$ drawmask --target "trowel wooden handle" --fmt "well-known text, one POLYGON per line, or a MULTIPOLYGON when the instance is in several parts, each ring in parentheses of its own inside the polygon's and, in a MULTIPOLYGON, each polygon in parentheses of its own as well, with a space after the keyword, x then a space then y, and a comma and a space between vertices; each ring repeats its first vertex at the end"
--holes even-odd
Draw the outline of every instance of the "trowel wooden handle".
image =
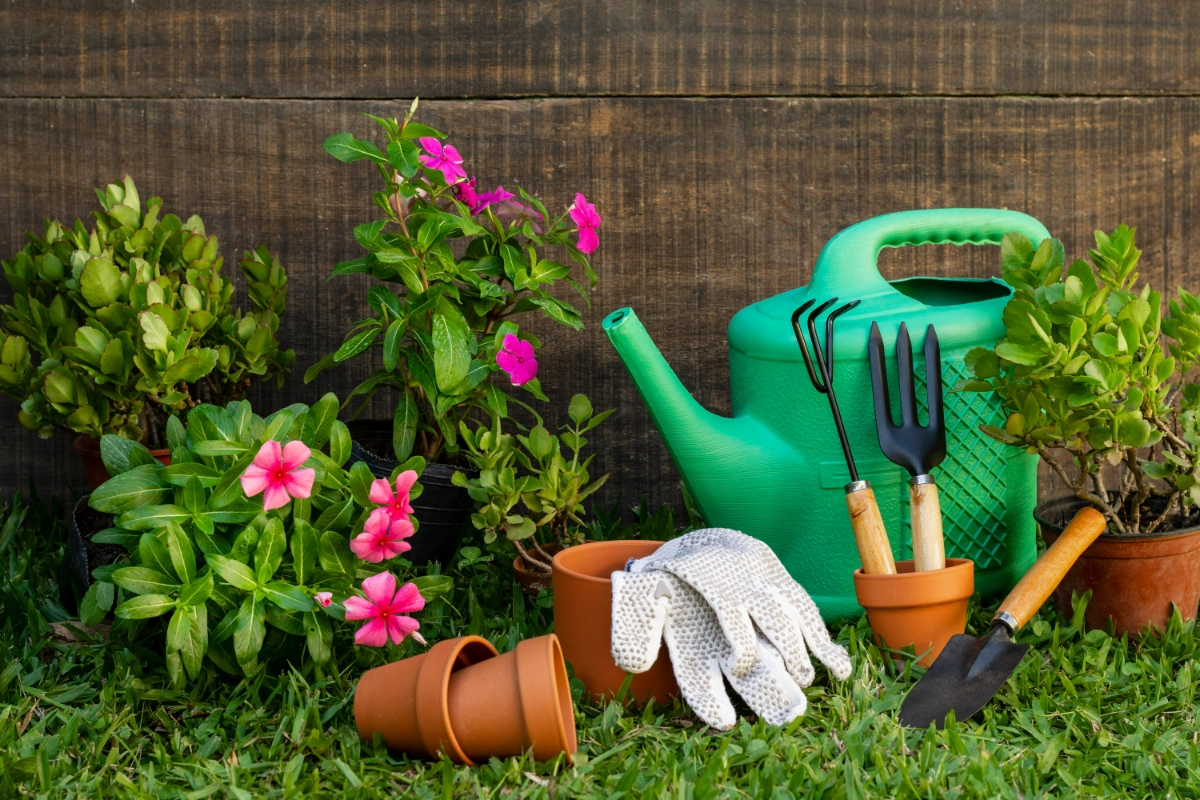
POLYGON ((889 541, 873 491, 867 481, 859 481, 846 485, 846 501, 858 550, 865 574, 896 574, 896 569, 889 541))
POLYGON ((920 476, 928 478, 927 482, 910 482, 910 516, 912 532, 912 546, 915 571, 937 570, 945 567, 944 539, 938 489, 930 476, 920 476))
POLYGON ((1000 618, 1006 614, 1014 621, 1013 630, 1020 628, 1033 616, 1054 590, 1078 558, 1106 528, 1106 518, 1098 511, 1090 507, 1083 507, 1075 516, 1053 545, 1045 551, 1009 594, 1002 603, 995 617, 1000 618))

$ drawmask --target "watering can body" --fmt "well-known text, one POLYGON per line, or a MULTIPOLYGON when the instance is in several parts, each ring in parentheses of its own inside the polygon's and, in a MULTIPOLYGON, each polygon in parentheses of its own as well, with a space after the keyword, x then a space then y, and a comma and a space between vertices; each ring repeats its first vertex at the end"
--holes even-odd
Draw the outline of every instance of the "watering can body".
MULTIPOLYGON (((967 375, 963 357, 973 346, 991 346, 1004 336, 1003 311, 1013 290, 998 279, 950 279, 918 277, 888 283, 875 264, 882 247, 942 243, 998 244, 1006 232, 1019 231, 1036 243, 1049 236, 1045 228, 1031 217, 1011 211, 982 209, 941 209, 901 212, 865 220, 840 232, 821 250, 811 284, 742 308, 732 319, 728 332, 733 418, 722 418, 701 408, 679 382, 630 308, 614 311, 601 324, 629 370, 684 481, 709 525, 738 529, 767 543, 814 599, 826 620, 859 615, 851 575, 860 565, 843 493, 850 478, 825 396, 813 389, 791 327, 791 313, 806 300, 861 300, 859 307, 839 318, 834 350, 834 386, 860 477, 872 482, 896 560, 912 557, 906 472, 883 457, 876 434, 867 344, 871 321, 880 323, 892 381, 896 380, 893 350, 900 322, 906 322, 919 353, 929 324, 935 325, 941 346, 943 381, 948 388, 967 375)), ((947 557, 969 558, 976 562, 976 587, 985 597, 1006 592, 1035 560, 1036 457, 994 441, 978 431, 981 424, 1004 424, 999 402, 989 393, 946 392, 947 457, 933 472, 940 489, 947 557)), ((923 363, 917 363, 917 378, 923 383, 923 363)))

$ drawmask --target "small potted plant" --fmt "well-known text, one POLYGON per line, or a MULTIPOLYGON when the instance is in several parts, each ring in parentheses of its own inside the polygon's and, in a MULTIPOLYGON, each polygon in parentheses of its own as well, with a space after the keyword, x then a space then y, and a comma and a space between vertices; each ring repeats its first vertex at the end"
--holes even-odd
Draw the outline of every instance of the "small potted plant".
POLYGON ((143 205, 131 177, 97 192, 101 206, 90 229, 79 219, 72 228, 47 220, 43 236, 29 235, 30 242, 10 261, 1 262, 14 300, 0 309, 4 332, 0 355, 0 391, 20 401, 19 422, 46 438, 58 427, 79 434, 75 442, 93 488, 107 479, 99 451, 99 437, 112 433, 143 444, 161 461, 169 458, 165 432, 167 419, 203 402, 224 403, 241 397, 254 378, 274 379, 280 385, 294 355, 280 348, 276 333, 286 304, 287 274, 263 245, 240 260, 254 310, 245 313, 232 307, 234 285, 223 276, 217 236, 208 236, 198 215, 183 221, 173 214, 162 215, 162 200, 153 197, 143 205))
POLYGON ((173 415, 164 428, 174 462, 165 467, 133 440, 106 435, 108 467, 114 476, 90 495, 90 508, 109 517, 109 527, 90 536, 93 541, 123 547, 125 560, 93 569, 96 579, 81 600, 81 618, 92 625, 111 609, 130 635, 147 620, 161 618, 166 634, 167 665, 176 686, 197 677, 205 658, 232 675, 252 675, 274 654, 293 654, 306 643, 308 656, 321 666, 332 662, 335 627, 343 621, 364 621, 355 634, 356 645, 390 648, 382 662, 405 654, 407 636, 421 640, 412 613, 449 588, 449 577, 428 575, 399 586, 395 573, 406 571, 407 540, 418 526, 409 502, 420 494, 418 456, 387 480, 375 479, 363 463, 346 470, 350 447, 349 430, 336 418, 340 405, 330 393, 313 406, 291 405, 264 418, 254 414, 248 401, 234 401, 223 407, 203 403, 192 409, 186 427, 173 415))
POLYGON ((1006 337, 993 348, 976 348, 965 356, 974 377, 959 384, 961 390, 996 392, 1008 414, 1004 427, 983 426, 986 435, 1041 456, 1072 493, 1040 504, 1034 513, 1049 544, 1083 504, 1093 505, 1106 516, 1110 528, 1085 553, 1055 593, 1059 610, 1069 614, 1071 593, 1093 592, 1086 614, 1089 627, 1104 627, 1111 619, 1117 631, 1137 633, 1147 625, 1164 628, 1173 603, 1187 620, 1195 617, 1200 589, 1200 386, 1191 376, 1200 359, 1200 301, 1181 287, 1164 310, 1159 292, 1139 280, 1135 230, 1122 225, 1110 234, 1096 231, 1096 249, 1064 268, 1064 248, 1058 240, 1048 239, 1036 245, 1021 235, 1009 234, 1002 243, 1002 276, 1016 291, 1005 311, 1006 337))
POLYGON ((384 188, 373 196, 382 218, 355 227, 354 236, 367 254, 337 265, 330 277, 364 273, 379 281, 365 293, 370 314, 352 328, 339 348, 310 367, 304 377, 308 383, 324 370, 380 347, 382 364, 346 397, 366 402, 381 388, 392 392, 396 401, 393 419, 384 423, 350 422, 356 455, 382 474, 415 453, 427 460, 424 535, 414 541, 413 562, 448 561, 466 529, 474 503, 453 476, 474 466, 459 437, 460 425, 474 414, 476 419, 509 418, 510 404, 533 410, 507 390, 517 386, 530 397, 545 400, 537 377, 538 338, 520 329, 515 319, 527 312, 538 312, 577 331, 583 324, 578 311, 550 291, 565 282, 585 300, 598 279, 587 258, 598 246, 599 215, 581 193, 564 213, 553 217, 542 203, 519 188, 515 194, 500 186, 485 192, 463 167, 463 159, 442 133, 415 121, 416 100, 402 120, 375 118, 387 136, 383 148, 347 133, 336 134, 323 143, 326 151, 343 162, 369 160, 378 169, 384 188), (553 260, 547 251, 565 253, 568 264, 553 260), (499 382, 490 379, 495 372, 505 373, 499 382))
POLYGON ((593 480, 588 470, 594 456, 581 457, 581 452, 589 441, 583 436, 613 414, 612 410, 595 414, 586 395, 576 394, 568 407, 571 422, 562 426, 558 435, 551 434, 539 419, 526 435, 503 433, 500 415, 494 413, 491 426, 470 430, 465 422, 460 423, 461 439, 481 471, 476 479, 457 472, 455 484, 466 488, 479 507, 471 517, 472 524, 483 533, 485 544, 491 545, 502 535, 518 550, 513 562, 514 574, 525 592, 535 595, 551 585, 551 560, 561 549, 583 542, 582 527, 583 502, 606 482, 608 474, 593 480))

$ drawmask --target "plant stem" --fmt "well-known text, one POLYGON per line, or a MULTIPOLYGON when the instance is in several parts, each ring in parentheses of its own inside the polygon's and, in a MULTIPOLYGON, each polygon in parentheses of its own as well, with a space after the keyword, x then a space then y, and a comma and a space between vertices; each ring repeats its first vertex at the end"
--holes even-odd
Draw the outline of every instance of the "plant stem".
POLYGON ((533 567, 535 571, 542 572, 551 572, 551 567, 548 562, 544 563, 534 558, 518 540, 512 540, 514 545, 522 559, 533 567))
MULTIPOLYGON (((1086 483, 1088 474, 1082 463, 1082 453, 1071 451, 1080 462, 1081 475, 1078 482, 1073 481, 1067 474, 1064 468, 1043 449, 1039 447, 1039 456, 1055 471, 1066 486, 1073 488, 1076 496, 1080 499, 1090 503, 1100 509, 1121 534, 1127 533, 1127 528, 1110 505, 1107 500, 1096 494, 1087 490, 1086 483)), ((1093 473, 1093 479, 1098 480, 1098 476, 1093 473)))

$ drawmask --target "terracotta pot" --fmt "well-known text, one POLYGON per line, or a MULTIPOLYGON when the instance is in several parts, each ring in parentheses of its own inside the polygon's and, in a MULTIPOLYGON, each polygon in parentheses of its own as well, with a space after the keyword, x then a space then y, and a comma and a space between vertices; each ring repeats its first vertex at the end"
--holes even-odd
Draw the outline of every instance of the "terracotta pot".
MULTIPOLYGON (((622 569, 630 558, 642 558, 654 552, 663 543, 654 541, 619 540, 586 543, 562 550, 553 558, 554 629, 561 642, 564 656, 589 692, 595 697, 616 696, 627 674, 615 664, 611 652, 612 603, 611 574, 622 569)), ((629 697, 643 703, 652 698, 663 704, 679 693, 667 649, 664 643, 651 670, 633 677, 629 691, 629 697)))
MULTIPOLYGON (((1073 612, 1071 601, 1072 592, 1081 595, 1090 589, 1093 593, 1084 612, 1087 629, 1106 629, 1111 618, 1117 636, 1127 633, 1138 637, 1148 625, 1164 630, 1172 613, 1172 604, 1178 607, 1184 621, 1195 619, 1200 598, 1200 527, 1135 536, 1104 533, 1089 547, 1071 568, 1054 592, 1055 607, 1060 614, 1069 617, 1073 612)), ((1084 503, 1075 497, 1067 496, 1046 501, 1035 508, 1034 515, 1047 545, 1055 542, 1065 525, 1084 503)))
MULTIPOLYGON (((525 593, 532 596, 538 595, 542 589, 549 588, 552 584, 552 574, 535 571, 519 554, 513 561, 513 570, 515 579, 525 593)), ((540 548, 552 557, 562 550, 562 546, 556 543, 545 545, 540 548)))
POLYGON ((947 558, 945 569, 916 572, 912 560, 896 562, 897 574, 864 574, 860 568, 853 575, 857 601, 864 607, 878 646, 897 651, 911 644, 919 658, 918 663, 926 668, 936 660, 952 635, 964 633, 969 601, 974 592, 974 564, 971 560, 947 558))
MULTIPOLYGON (((81 435, 74 440, 74 448, 81 458, 84 470, 91 489, 95 489, 111 478, 101 458, 100 440, 92 437, 81 435)), ((171 465, 170 449, 156 449, 150 451, 151 455, 165 465, 171 465)))
POLYGON ((457 763, 471 765, 496 757, 507 758, 531 751, 535 759, 545 761, 565 752, 569 763, 577 747, 572 701, 563 656, 557 638, 552 634, 520 642, 513 651, 500 655, 488 641, 474 635, 437 643, 425 653, 366 672, 357 684, 354 707, 359 736, 368 741, 379 731, 390 749, 434 759, 440 751, 457 763))

